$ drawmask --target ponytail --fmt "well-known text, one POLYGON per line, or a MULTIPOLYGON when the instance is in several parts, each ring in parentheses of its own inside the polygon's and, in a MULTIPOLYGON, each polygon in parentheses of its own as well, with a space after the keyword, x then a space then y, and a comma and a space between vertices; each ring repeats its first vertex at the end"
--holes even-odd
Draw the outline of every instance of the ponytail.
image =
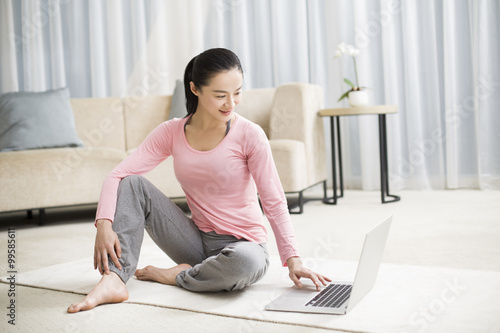
POLYGON ((214 48, 205 51, 192 59, 191 60, 186 67, 184 75, 184 83, 186 102, 187 116, 190 116, 196 112, 198 104, 198 97, 191 90, 190 82, 193 82, 197 89, 200 89, 204 86, 208 85, 211 78, 217 74, 226 71, 237 69, 243 74, 242 66, 238 57, 230 50, 222 48, 214 48))
POLYGON ((187 116, 189 116, 195 113, 197 108, 198 102, 198 97, 191 91, 190 82, 193 81, 192 73, 196 57, 194 57, 188 64, 186 67, 184 75, 184 86, 186 102, 187 116))

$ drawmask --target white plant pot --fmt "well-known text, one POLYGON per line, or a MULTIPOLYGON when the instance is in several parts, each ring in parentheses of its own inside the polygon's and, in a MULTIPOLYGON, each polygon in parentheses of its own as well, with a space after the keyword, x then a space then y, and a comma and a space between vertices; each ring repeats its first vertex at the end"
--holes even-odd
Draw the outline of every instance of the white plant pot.
POLYGON ((358 91, 353 91, 349 92, 348 97, 349 102, 350 106, 354 107, 357 106, 363 106, 368 105, 368 95, 366 91, 360 90, 356 90, 358 91))

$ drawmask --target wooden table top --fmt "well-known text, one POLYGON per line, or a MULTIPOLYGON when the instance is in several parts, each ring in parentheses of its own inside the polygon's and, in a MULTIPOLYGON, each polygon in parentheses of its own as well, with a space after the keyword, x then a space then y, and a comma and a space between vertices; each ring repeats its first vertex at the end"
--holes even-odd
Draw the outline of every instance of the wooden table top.
POLYGON ((393 105, 376 105, 372 106, 361 106, 342 108, 323 109, 318 112, 319 116, 326 117, 338 116, 359 115, 368 115, 372 114, 374 115, 387 114, 398 113, 397 106, 393 105))

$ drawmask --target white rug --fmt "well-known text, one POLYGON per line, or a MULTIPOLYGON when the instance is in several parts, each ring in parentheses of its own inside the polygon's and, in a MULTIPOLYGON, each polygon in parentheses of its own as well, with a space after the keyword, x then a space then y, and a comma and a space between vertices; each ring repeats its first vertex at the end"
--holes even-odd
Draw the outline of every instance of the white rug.
MULTIPOLYGON (((131 279, 127 285, 131 298, 126 302, 172 308, 238 318, 357 332, 477 332, 500 333, 500 273, 496 272, 450 269, 435 267, 408 266, 387 264, 381 266, 377 282, 373 290, 348 314, 342 316, 271 312, 263 310, 265 305, 292 285, 287 275, 287 269, 280 267, 278 258, 272 258, 270 270, 264 279, 243 291, 228 293, 193 293, 174 286, 169 286, 131 279)), ((92 258, 54 266, 18 274, 17 279, 18 284, 63 291, 85 294, 101 279, 97 271, 92 270, 92 258)), ((356 263, 350 262, 304 259, 307 266, 328 275, 337 280, 352 280, 355 272, 356 263)), ((141 254, 140 267, 150 264, 166 267, 174 264, 156 251, 145 248, 141 254)), ((254 332, 253 321, 243 321, 235 332, 254 332)))

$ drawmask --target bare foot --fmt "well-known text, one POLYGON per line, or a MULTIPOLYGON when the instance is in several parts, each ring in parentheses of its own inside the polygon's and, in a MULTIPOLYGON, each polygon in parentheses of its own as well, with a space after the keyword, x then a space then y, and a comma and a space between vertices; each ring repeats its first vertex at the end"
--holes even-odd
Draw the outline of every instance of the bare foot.
POLYGON ((176 276, 181 272, 192 267, 188 264, 181 264, 174 267, 167 269, 163 269, 152 266, 148 266, 142 269, 136 270, 135 275, 139 280, 149 281, 153 281, 169 285, 176 285, 175 280, 176 276))
POLYGON ((81 311, 89 310, 101 304, 114 303, 119 303, 128 299, 129 295, 125 285, 119 276, 116 273, 112 272, 109 274, 104 274, 99 282, 83 300, 68 307, 67 311, 70 313, 75 313, 81 311))

